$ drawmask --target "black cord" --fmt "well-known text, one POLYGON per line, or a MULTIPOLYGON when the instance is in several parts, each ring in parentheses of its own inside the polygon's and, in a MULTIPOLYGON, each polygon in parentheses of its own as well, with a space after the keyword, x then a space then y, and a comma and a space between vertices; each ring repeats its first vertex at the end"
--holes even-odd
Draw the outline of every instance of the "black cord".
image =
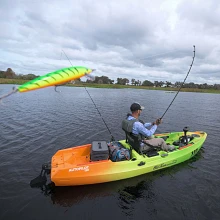
POLYGON ((86 88, 87 87, 84 87, 85 89, 92 101, 99 114, 103 121, 109 132, 111 136, 111 141, 115 141, 115 140, 112 134, 111 133, 111 132, 107 125, 100 112, 97 107, 90 94, 86 88))
MULTIPOLYGON (((111 136, 111 141, 115 141, 115 140, 112 134, 111 133, 111 132, 107 125, 100 112, 97 107, 90 94, 86 88, 87 87, 84 87, 89 96, 93 103, 98 112, 102 119, 109 132, 111 136)), ((72 66, 73 66, 70 60, 64 51, 62 50, 65 55, 69 61, 72 66)))
POLYGON ((170 107, 177 96, 182 87, 186 80, 191 70, 192 66, 194 62, 195 54, 195 45, 193 45, 194 49, 193 54, 194 52, 194 56, 193 57, 192 62, 189 69, 187 74, 178 91, 175 96, 166 110, 160 119, 162 119, 170 107))
POLYGON ((69 62, 70 62, 71 66, 73 66, 70 60, 64 51, 65 50, 62 50, 69 62))

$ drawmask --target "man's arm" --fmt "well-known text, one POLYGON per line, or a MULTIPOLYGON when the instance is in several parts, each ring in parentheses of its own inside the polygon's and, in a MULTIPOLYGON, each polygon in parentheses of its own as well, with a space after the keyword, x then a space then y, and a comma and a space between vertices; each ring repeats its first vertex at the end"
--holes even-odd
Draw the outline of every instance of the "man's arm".
POLYGON ((151 129, 146 129, 144 124, 143 126, 143 124, 139 122, 135 122, 134 124, 134 126, 135 124, 134 129, 136 132, 133 133, 139 133, 145 136, 145 137, 149 137, 153 135, 155 132, 157 128, 157 125, 156 124, 151 127, 151 129))
POLYGON ((150 125, 154 125, 151 123, 145 123, 144 126, 146 128, 152 126, 150 125))

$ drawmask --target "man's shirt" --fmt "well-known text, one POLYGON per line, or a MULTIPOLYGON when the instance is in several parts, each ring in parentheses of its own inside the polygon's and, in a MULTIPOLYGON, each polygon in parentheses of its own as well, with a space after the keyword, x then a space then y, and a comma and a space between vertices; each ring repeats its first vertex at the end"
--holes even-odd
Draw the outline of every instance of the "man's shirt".
MULTIPOLYGON (((157 125, 154 125, 149 129, 146 128, 149 127, 153 124, 151 123, 147 123, 143 124, 140 122, 135 122, 133 125, 132 133, 137 135, 140 134, 144 135, 145 137, 149 137, 153 135, 155 132, 157 128, 157 125)), ((132 116, 130 116, 126 119, 129 120, 136 119, 132 116)))

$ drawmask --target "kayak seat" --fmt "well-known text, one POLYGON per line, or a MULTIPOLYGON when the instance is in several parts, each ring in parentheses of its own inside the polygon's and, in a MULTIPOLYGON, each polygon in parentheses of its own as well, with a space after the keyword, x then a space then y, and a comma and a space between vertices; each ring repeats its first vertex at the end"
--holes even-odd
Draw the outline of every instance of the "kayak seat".
POLYGON ((137 153, 140 153, 140 144, 137 136, 134 135, 129 133, 130 132, 125 131, 126 139, 126 144, 127 142, 130 146, 130 150, 134 149, 137 153))
POLYGON ((149 149, 144 151, 139 150, 141 149, 140 145, 140 141, 137 136, 124 130, 126 135, 126 143, 127 143, 131 146, 130 151, 133 149, 138 153, 141 154, 145 154, 150 157, 153 156, 158 155, 157 149, 151 145, 147 144, 149 147, 149 149))

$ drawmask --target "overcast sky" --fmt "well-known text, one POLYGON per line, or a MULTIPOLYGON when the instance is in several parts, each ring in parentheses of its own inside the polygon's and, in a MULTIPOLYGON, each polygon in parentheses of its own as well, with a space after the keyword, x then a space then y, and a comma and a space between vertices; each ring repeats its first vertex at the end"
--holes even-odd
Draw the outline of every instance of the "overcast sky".
POLYGON ((107 76, 111 79, 124 78, 140 80, 161 81, 169 81, 173 83, 177 81, 183 81, 187 73, 193 57, 193 45, 196 45, 196 55, 194 64, 186 82, 215 84, 220 82, 220 0, 214 0, 88 0, 0 0, 0 70, 5 70, 9 67, 13 69, 16 74, 24 74, 33 73, 37 75, 42 75, 71 65, 62 51, 66 53, 74 66, 83 66, 96 69, 95 76, 107 76))

